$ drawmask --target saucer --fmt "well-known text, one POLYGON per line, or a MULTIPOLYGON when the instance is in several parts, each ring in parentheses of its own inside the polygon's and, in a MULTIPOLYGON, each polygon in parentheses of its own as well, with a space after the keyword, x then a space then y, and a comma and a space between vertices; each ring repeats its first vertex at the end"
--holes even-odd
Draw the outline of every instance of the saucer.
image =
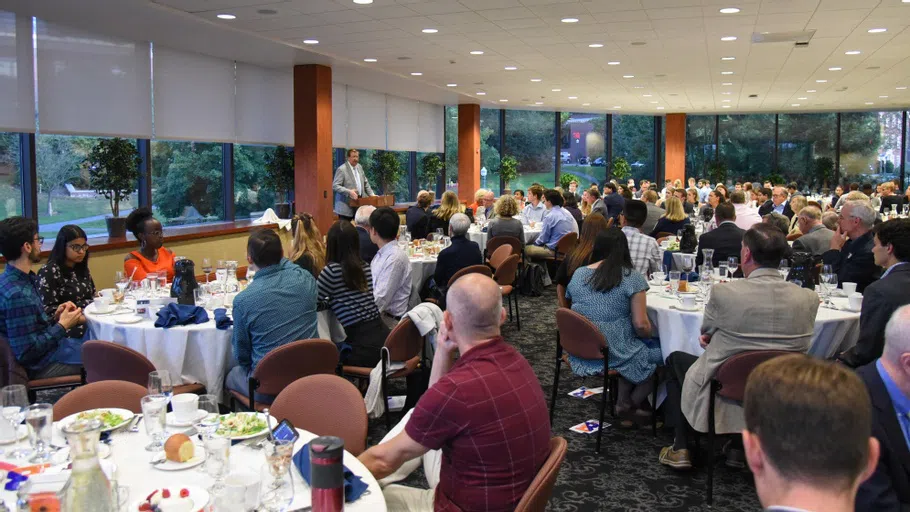
POLYGON ((687 312, 694 312, 698 311, 702 308, 701 307, 697 305, 695 307, 691 308, 687 308, 680 304, 676 305, 671 305, 671 308, 676 309, 680 311, 687 312))

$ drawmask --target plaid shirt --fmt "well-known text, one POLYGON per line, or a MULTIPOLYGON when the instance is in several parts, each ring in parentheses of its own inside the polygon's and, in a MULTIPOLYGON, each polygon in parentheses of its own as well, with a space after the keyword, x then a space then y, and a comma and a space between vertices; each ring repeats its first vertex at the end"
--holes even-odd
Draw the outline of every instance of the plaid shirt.
POLYGON ((8 340, 18 362, 30 370, 39 370, 52 362, 59 343, 66 335, 64 328, 46 315, 37 285, 37 277, 34 272, 24 273, 13 265, 7 264, 4 272, 0 277, 0 335, 8 340))
POLYGON ((661 265, 661 256, 660 251, 655 239, 649 236, 643 234, 636 228, 630 226, 622 227, 623 234, 625 234, 628 242, 632 262, 635 269, 647 278, 653 272, 660 271, 661 265))

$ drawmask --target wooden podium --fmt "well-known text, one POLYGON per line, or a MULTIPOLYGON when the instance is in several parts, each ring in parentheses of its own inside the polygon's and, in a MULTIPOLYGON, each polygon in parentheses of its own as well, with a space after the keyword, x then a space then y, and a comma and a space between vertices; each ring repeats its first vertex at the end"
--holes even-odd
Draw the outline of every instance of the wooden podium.
POLYGON ((362 197, 358 199, 349 201, 349 206, 356 209, 357 207, 368 205, 376 207, 393 206, 395 201, 394 195, 379 195, 377 196, 370 196, 362 197))

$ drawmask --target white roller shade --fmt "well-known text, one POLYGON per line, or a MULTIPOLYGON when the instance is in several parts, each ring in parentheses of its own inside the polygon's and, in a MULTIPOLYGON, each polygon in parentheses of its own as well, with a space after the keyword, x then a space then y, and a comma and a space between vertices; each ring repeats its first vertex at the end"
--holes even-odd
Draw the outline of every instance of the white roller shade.
POLYGON ((416 151, 419 145, 418 137, 419 105, 417 101, 387 95, 387 109, 388 149, 399 151, 416 151))
POLYGON ((182 52, 154 45, 154 101, 155 139, 189 140, 212 142, 231 142, 235 141, 234 62, 192 53, 182 52))
POLYGON ((421 102, 419 105, 419 142, 418 151, 425 152, 435 152, 440 153, 444 152, 444 106, 421 102))
POLYGON ((150 58, 149 43, 129 41, 95 34, 38 20, 37 26, 37 74, 40 130, 46 133, 55 133, 148 138, 152 135, 150 58))
POLYGON ((293 146, 294 140, 293 111, 293 74, 241 63, 237 63, 236 72, 236 139, 238 143, 271 144, 293 146))
POLYGON ((369 91, 347 86, 347 123, 348 127, 347 136, 348 147, 363 149, 386 149, 386 98, 384 94, 369 91))
POLYGON ((347 85, 332 82, 332 105, 333 139, 333 147, 347 148, 347 85))
POLYGON ((0 12, 0 131, 35 132, 35 108, 33 72, 31 19, 6 12, 0 12))

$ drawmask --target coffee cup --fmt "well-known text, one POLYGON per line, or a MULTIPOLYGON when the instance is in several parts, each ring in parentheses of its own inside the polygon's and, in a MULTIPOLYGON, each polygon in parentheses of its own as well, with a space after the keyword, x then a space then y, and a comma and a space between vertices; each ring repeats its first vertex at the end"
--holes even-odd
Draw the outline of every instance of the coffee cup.
POLYGON ((0 420, 0 442, 4 442, 4 443, 13 441, 16 437, 16 431, 11 422, 7 421, 7 417, 14 417, 20 411, 20 407, 3 407, 3 416, 0 420))
POLYGON ((859 311, 861 308, 863 300, 863 295, 855 292, 848 295, 849 308, 854 311, 859 311))
POLYGON ((681 304, 684 309, 695 309, 697 302, 695 293, 679 293, 679 299, 681 304))
POLYGON ((249 510, 254 510, 259 503, 259 491, 260 483, 258 475, 250 472, 233 472, 224 479, 225 491, 218 499, 222 506, 217 509, 219 510, 245 512, 249 510))
POLYGON ((842 289, 845 295, 848 297, 856 292, 857 287, 857 283, 853 282, 842 282, 842 289))
POLYGON ((656 272, 652 273, 652 278, 653 280, 662 282, 665 280, 666 276, 664 272, 656 272))
POLYGON ((100 295, 105 298, 109 300, 113 300, 114 289, 103 289, 100 291, 100 295))
POLYGON ((198 395, 190 393, 186 393, 172 396, 171 403, 176 421, 183 423, 187 423, 195 421, 198 409, 198 395))
POLYGON ((111 311, 111 298, 102 297, 96 298, 93 302, 96 312, 101 313, 107 313, 111 311))

